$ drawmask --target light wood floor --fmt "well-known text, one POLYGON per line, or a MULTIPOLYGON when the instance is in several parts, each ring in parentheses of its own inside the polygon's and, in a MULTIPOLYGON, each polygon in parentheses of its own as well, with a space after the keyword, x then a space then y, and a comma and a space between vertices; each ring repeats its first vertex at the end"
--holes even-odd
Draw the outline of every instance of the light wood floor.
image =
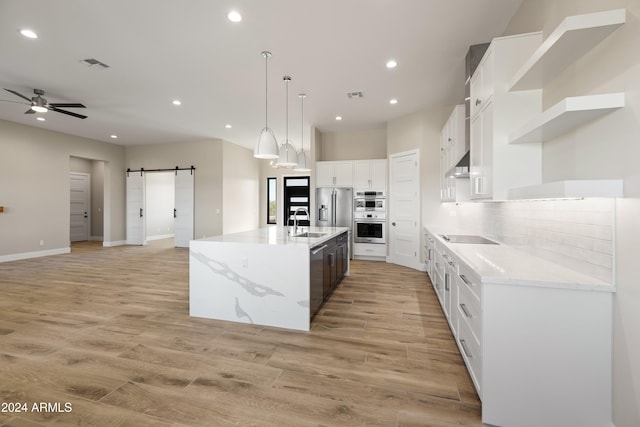
POLYGON ((0 264, 0 404, 27 402, 28 413, 0 413, 1 426, 78 425, 113 426, 217 426, 221 425, 292 426, 480 426, 480 404, 425 273, 385 263, 353 261, 351 277, 345 279, 316 318, 309 333, 188 317, 188 250, 172 248, 167 241, 156 241, 146 247, 102 248, 99 243, 74 244, 70 254, 0 264), (68 401, 72 412, 32 412, 34 402, 59 403, 62 411, 68 401))

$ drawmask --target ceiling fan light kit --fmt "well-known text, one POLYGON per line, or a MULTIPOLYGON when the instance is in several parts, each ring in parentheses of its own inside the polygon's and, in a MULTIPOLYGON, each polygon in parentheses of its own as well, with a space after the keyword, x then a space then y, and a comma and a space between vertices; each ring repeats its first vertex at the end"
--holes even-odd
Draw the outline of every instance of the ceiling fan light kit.
POLYGON ((44 90, 38 89, 34 89, 34 93, 36 96, 29 98, 13 90, 5 88, 5 90, 29 102, 30 108, 24 114, 44 113, 50 110, 67 115, 82 119, 88 118, 87 116, 61 109, 60 107, 67 108, 86 108, 83 104, 77 103, 49 103, 43 95, 45 94, 44 90))
POLYGON ((278 143, 272 130, 268 126, 267 114, 268 110, 268 92, 267 69, 268 60, 271 56, 271 52, 263 51, 262 55, 265 59, 265 126, 262 130, 258 138, 254 151, 254 157, 262 159, 276 159, 279 157, 278 150, 278 143))

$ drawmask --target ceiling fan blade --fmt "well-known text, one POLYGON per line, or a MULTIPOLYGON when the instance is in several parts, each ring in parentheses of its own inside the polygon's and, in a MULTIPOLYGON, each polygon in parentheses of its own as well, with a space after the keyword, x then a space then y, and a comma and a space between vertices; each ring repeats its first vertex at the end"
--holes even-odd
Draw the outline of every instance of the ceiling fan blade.
POLYGON ((31 99, 13 90, 4 88, 7 91, 30 102, 32 101, 31 99))
POLYGON ((87 116, 64 110, 59 109, 50 105, 49 108, 51 110, 60 113, 83 119, 87 118, 87 116))
POLYGON ((86 108, 83 104, 77 103, 50 103, 48 104, 50 107, 71 108, 86 108))
POLYGON ((34 110, 30 109, 28 110, 23 114, 35 114, 36 112, 34 110))

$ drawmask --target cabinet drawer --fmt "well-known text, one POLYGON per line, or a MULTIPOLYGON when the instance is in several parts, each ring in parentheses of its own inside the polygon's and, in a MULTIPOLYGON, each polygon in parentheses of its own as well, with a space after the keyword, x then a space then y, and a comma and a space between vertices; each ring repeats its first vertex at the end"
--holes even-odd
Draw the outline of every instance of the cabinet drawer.
POLYGON ((481 298, 481 288, 480 279, 475 272, 465 265, 464 263, 460 262, 458 265, 459 276, 461 280, 461 282, 468 286, 471 291, 476 297, 479 301, 481 298))
POLYGON ((386 245, 384 244, 355 243, 353 248, 354 252, 354 255, 359 256, 367 256, 386 257, 386 245))
POLYGON ((482 314, 480 301, 465 282, 464 283, 458 276, 458 299, 457 303, 458 317, 461 322, 465 320, 478 343, 481 343, 482 321, 482 314))
POLYGON ((458 328, 457 343, 461 354, 464 360, 470 375, 473 381, 481 401, 482 399, 482 355, 481 346, 475 339, 468 325, 463 319, 459 319, 458 328))

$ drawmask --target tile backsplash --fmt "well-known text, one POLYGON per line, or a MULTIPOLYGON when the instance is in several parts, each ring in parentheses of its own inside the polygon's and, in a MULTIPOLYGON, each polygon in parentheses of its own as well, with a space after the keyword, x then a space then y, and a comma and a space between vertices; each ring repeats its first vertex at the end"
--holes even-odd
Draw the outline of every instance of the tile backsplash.
POLYGON ((467 232, 481 234, 529 253, 613 284, 615 279, 614 269, 615 199, 586 199, 579 200, 523 201, 484 203, 463 203, 455 207, 460 230, 467 232))

